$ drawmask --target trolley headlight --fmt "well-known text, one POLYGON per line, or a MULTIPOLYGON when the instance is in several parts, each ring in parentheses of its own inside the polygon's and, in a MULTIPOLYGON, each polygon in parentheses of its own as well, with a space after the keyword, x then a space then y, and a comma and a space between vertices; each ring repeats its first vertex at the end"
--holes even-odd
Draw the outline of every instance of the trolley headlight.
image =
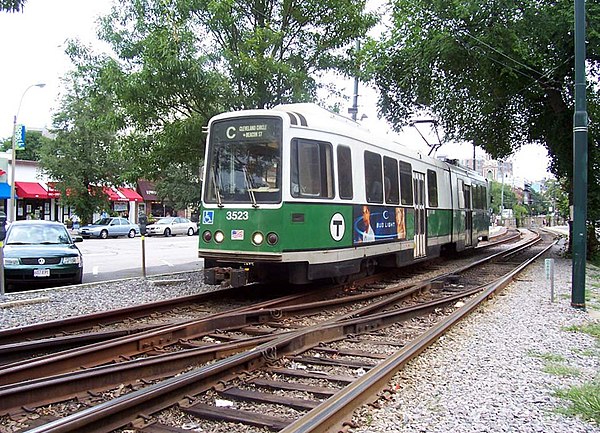
POLYGON ((264 235, 260 232, 255 232, 252 236, 252 242, 257 246, 262 244, 264 240, 264 235))
POLYGON ((210 231, 207 230, 203 232, 202 237, 204 241, 208 243, 209 242, 212 240, 212 235, 210 231))
POLYGON ((272 232, 267 235, 267 243, 270 245, 276 245, 279 239, 277 234, 273 232, 272 232))
POLYGON ((216 231, 214 235, 215 242, 220 243, 222 243, 223 242, 225 237, 224 233, 220 231, 216 231))

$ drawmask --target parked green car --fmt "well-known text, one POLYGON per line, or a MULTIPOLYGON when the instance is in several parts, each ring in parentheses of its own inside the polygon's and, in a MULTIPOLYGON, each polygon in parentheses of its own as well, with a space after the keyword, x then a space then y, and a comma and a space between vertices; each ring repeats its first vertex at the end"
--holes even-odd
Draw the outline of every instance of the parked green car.
POLYGON ((79 236, 72 238, 62 223, 49 221, 33 220, 15 221, 9 226, 4 243, 4 271, 5 281, 7 285, 29 284, 38 285, 62 284, 66 285, 82 283, 83 267, 82 255, 75 243, 84 240, 79 236))

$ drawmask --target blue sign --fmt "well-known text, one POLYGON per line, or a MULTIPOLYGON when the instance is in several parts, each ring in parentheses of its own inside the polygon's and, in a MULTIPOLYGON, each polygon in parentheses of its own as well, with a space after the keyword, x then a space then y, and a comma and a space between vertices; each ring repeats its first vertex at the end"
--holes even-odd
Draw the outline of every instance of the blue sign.
POLYGON ((214 211, 212 210, 203 210, 202 224, 213 224, 214 220, 214 211))
POLYGON ((25 150, 26 130, 25 125, 17 125, 15 131, 15 149, 18 150, 25 150))

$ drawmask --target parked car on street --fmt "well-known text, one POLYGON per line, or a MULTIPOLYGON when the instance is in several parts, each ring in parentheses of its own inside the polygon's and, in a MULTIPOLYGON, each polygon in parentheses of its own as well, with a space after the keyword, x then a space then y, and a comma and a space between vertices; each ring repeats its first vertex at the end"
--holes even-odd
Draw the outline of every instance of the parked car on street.
POLYGON ((102 218, 89 225, 80 227, 79 232, 80 235, 85 238, 95 237, 105 239, 109 237, 127 236, 132 238, 141 233, 138 225, 129 222, 126 218, 118 217, 105 217, 107 218, 102 218))
POLYGON ((21 283, 36 284, 62 283, 66 285, 82 283, 83 267, 82 254, 75 244, 84 240, 79 236, 71 237, 65 226, 60 222, 37 220, 21 220, 11 223, 8 229, 4 243, 4 271, 5 281, 8 286, 21 283))
POLYGON ((190 236, 194 235, 197 231, 197 224, 184 217, 165 217, 152 224, 147 226, 147 236, 157 235, 170 236, 180 234, 186 234, 190 236))

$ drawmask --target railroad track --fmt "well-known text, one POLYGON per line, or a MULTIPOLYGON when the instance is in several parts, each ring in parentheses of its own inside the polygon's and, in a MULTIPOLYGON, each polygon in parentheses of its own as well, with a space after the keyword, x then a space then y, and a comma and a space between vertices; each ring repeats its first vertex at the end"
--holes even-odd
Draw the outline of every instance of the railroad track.
MULTIPOLYGON (((230 310, 232 305, 239 304, 240 308, 274 298, 271 286, 254 285, 250 287, 242 288, 217 290, 196 295, 172 299, 86 315, 51 321, 15 328, 0 330, 0 366, 34 357, 128 336, 153 330, 165 325, 182 322, 181 317, 200 318, 222 311, 230 310)), ((520 237, 520 232, 513 230, 500 233, 488 242, 483 243, 478 252, 504 243, 514 241, 520 237)), ((177 281, 161 279, 151 281, 152 284, 169 284, 177 281)), ((359 281, 354 281, 354 285, 368 284, 372 278, 364 278, 359 281)), ((400 277, 406 276, 411 270, 400 271, 400 277)), ((303 293, 303 298, 309 299, 309 294, 303 293)), ((322 288, 316 290, 322 297, 322 288)), ((286 302, 283 298, 275 302, 286 302)), ((292 301, 295 296, 288 299, 292 301)))
POLYGON ((541 241, 531 236, 519 245, 434 279, 414 284, 396 284, 383 289, 373 286, 354 291, 352 295, 298 304, 233 311, 184 328, 187 338, 165 329, 153 330, 151 336, 137 342, 138 358, 78 370, 82 360, 70 352, 54 356, 65 363, 57 371, 58 359, 44 374, 39 374, 40 367, 51 364, 48 359, 25 362, 11 367, 1 378, 5 384, 0 389, 0 412, 12 414, 2 420, 18 426, 33 427, 33 431, 107 431, 129 425, 144 431, 184 431, 173 425, 173 418, 200 419, 221 418, 207 430, 232 429, 225 422, 242 422, 262 428, 287 431, 326 431, 322 425, 340 425, 340 420, 348 419, 348 410, 337 412, 340 394, 348 392, 363 394, 350 399, 343 407, 348 408, 373 397, 371 380, 381 384, 386 377, 417 353, 502 284, 497 282, 489 288, 473 278, 485 275, 486 281, 498 281, 498 268, 510 268, 513 274, 515 254, 532 254, 532 243, 541 241), (84 409, 66 416, 74 405, 84 409), (144 345, 140 341, 150 342, 149 350, 139 351, 144 345), (378 379, 364 379, 381 370, 378 379), (494 276, 490 269, 481 271, 483 265, 497 270, 494 276), (326 408, 339 414, 329 414, 324 422, 326 408), (273 405, 280 408, 281 414, 274 415, 273 405), (54 413, 43 406, 52 403, 54 413), (314 424, 316 430, 302 430, 314 424), (44 425, 36 427, 35 418, 44 425), (485 264, 495 260, 494 267, 485 264))

